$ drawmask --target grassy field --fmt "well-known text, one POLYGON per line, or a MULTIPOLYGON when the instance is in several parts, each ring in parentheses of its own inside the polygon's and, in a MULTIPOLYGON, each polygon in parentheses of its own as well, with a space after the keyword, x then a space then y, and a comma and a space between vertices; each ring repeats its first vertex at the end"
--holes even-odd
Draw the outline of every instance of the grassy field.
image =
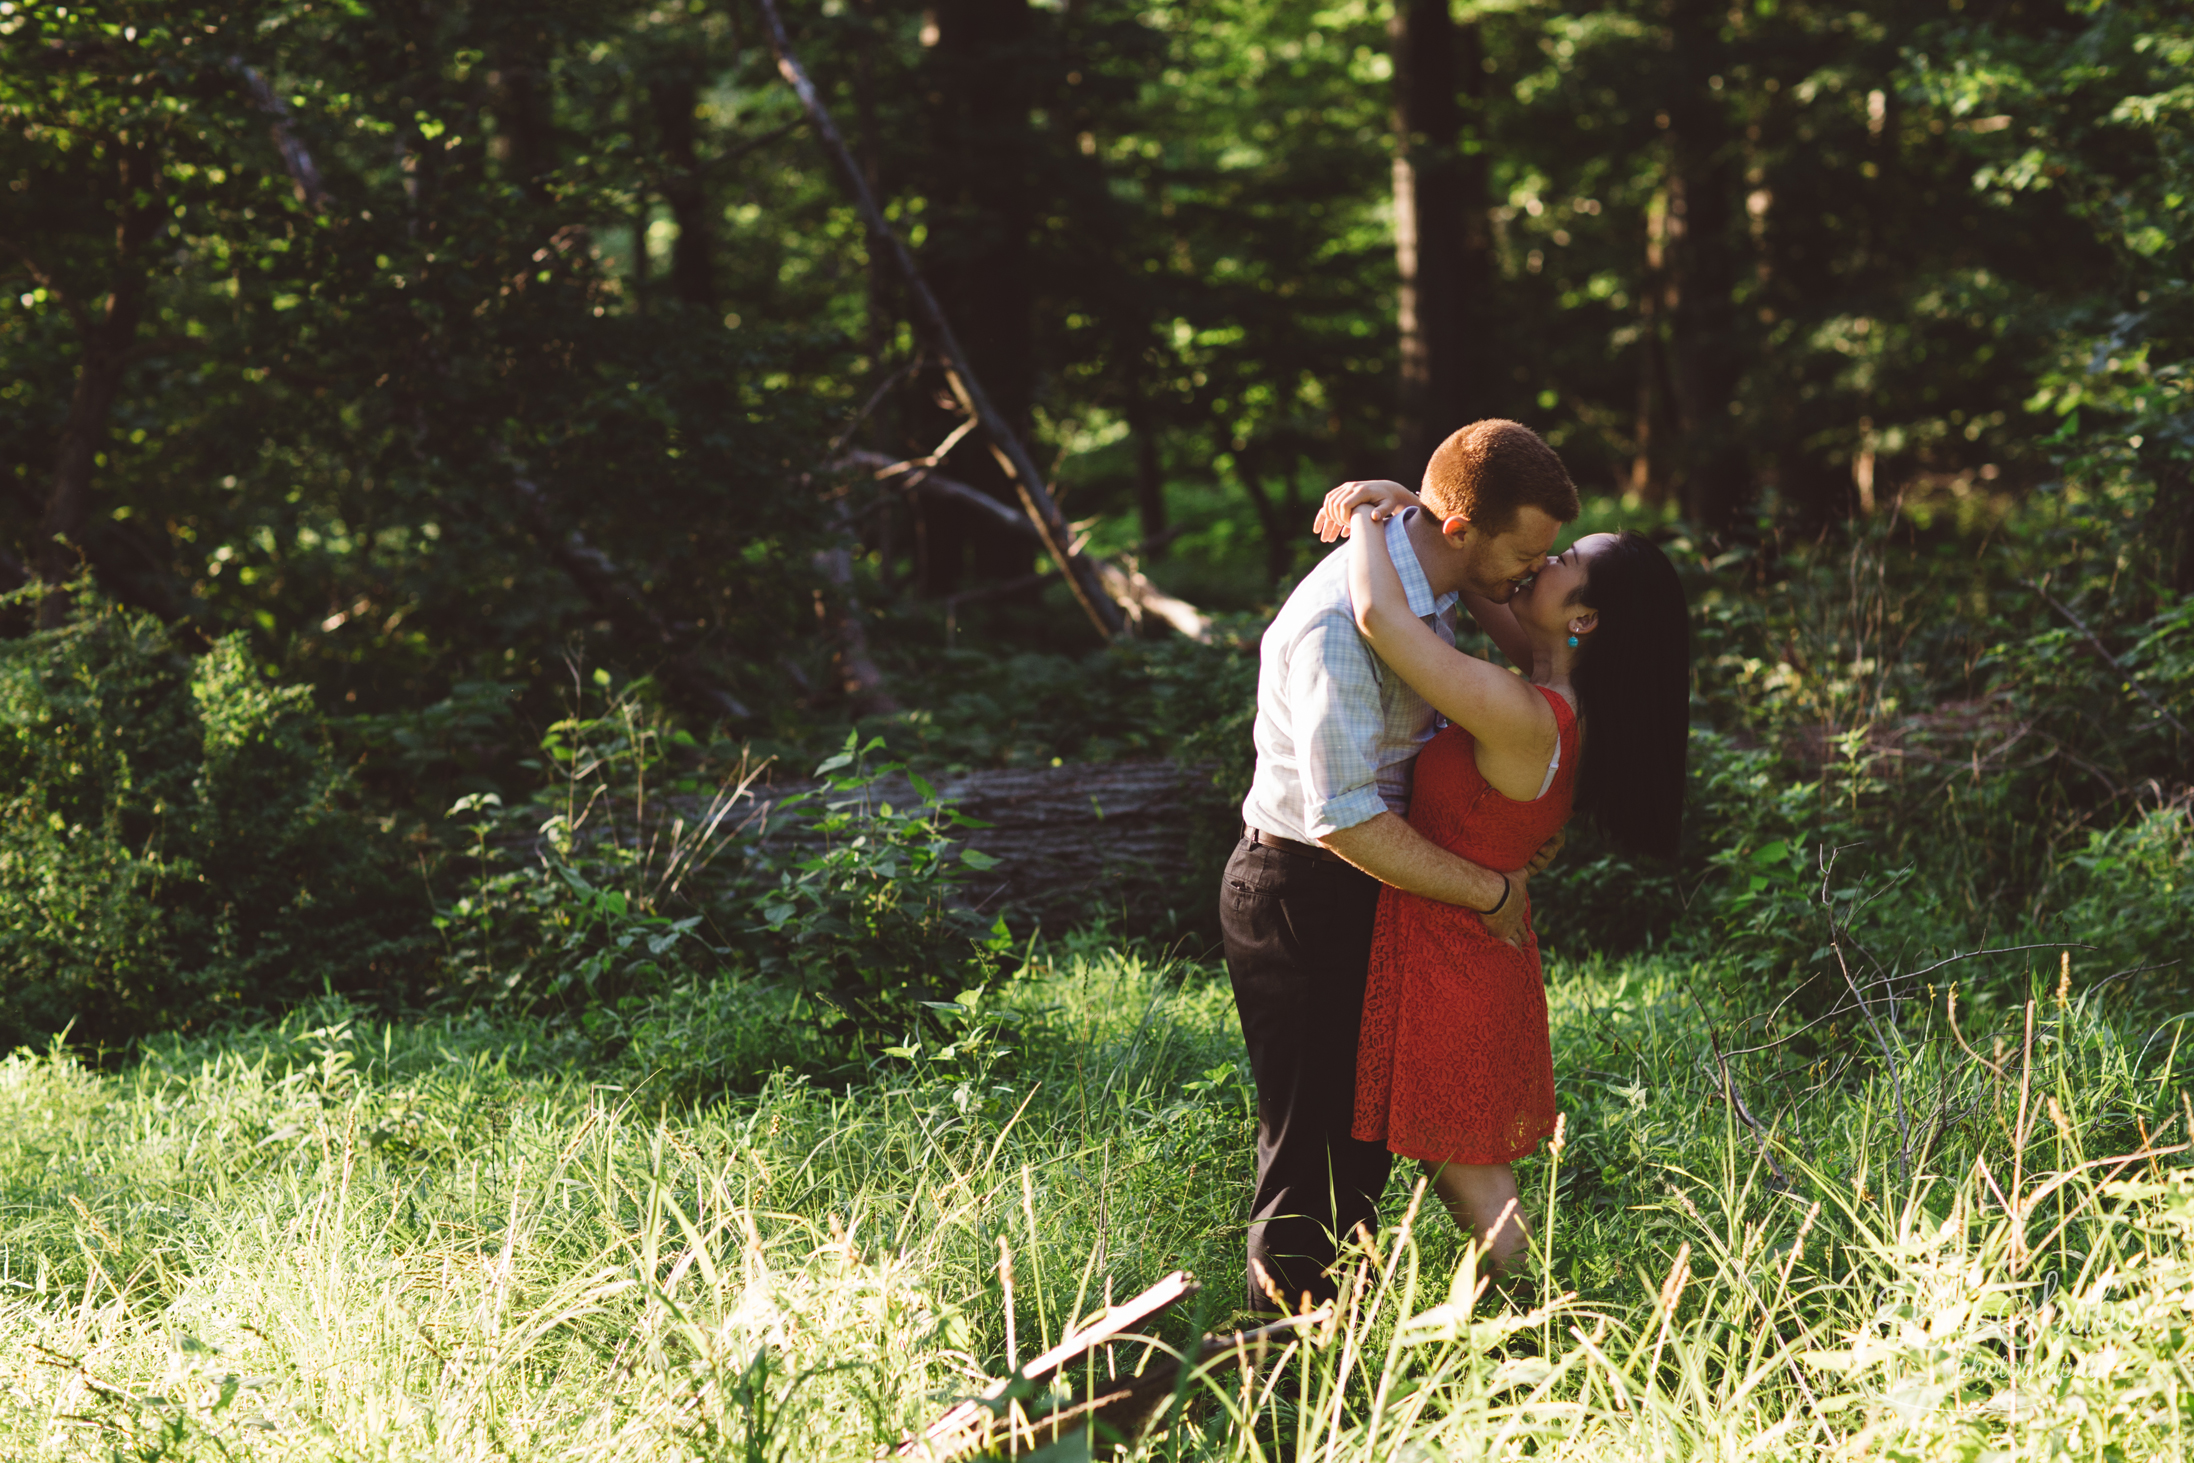
MULTIPOLYGON (((0 1066, 0 1455, 26 1459, 868 1459, 1103 1304, 1184 1266, 1209 1282, 1161 1331, 1170 1343, 1233 1318, 1251 1147, 1251 1101, 1224 977, 1088 939, 1055 943, 1015 987, 1011 1011, 964 1024, 969 1039, 831 1092, 792 1079, 697 1111, 651 1101, 649 1073, 581 1069, 524 1029, 457 1022, 379 1027, 332 1006, 246 1036, 159 1045, 107 1076, 60 1055, 18 1054, 0 1066)), ((2032 959, 2036 1002, 1959 1003, 1954 1037, 1942 985, 1813 1026, 1724 997, 1711 970, 1651 959, 1555 964, 1550 982, 1566 1144, 1521 1172, 1539 1226, 1535 1285, 1471 1301, 1453 1228, 1398 1172, 1382 1233, 1338 1314, 1273 1366, 1198 1380, 1141 1451, 1163 1459, 1585 1457, 2179 1458, 2194 1428, 2194 1193, 2172 1152, 2135 1163, 2097 1161, 2184 1139, 2178 1023, 2140 1020, 2046 950, 1998 957, 1997 989, 2018 989, 2032 959)))

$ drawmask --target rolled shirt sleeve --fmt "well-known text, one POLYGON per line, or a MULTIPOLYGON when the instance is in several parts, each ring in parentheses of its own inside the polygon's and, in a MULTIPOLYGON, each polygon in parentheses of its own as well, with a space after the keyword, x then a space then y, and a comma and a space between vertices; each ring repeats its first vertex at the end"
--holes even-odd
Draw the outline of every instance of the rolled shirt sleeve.
MULTIPOLYGON (((1413 758, 1433 729, 1433 709, 1377 659, 1357 630, 1349 593, 1346 553, 1338 550, 1321 561, 1294 590, 1262 638, 1255 724, 1256 770, 1242 809, 1245 825, 1285 839, 1316 840, 1389 811, 1406 816, 1413 758)), ((1396 515, 1387 525, 1387 544, 1409 598, 1410 610, 1452 645, 1453 593, 1435 597, 1407 536, 1405 515, 1396 515)))
POLYGON ((1289 665, 1288 702, 1294 714, 1306 831, 1313 840, 1364 822, 1388 809, 1378 785, 1380 769, 1372 755, 1380 705, 1380 670, 1353 622, 1329 613, 1314 620, 1298 643, 1289 665))

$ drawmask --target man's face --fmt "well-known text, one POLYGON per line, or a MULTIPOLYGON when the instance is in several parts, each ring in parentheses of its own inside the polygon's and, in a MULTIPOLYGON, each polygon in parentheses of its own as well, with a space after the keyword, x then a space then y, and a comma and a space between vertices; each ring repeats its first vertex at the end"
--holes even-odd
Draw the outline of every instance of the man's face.
POLYGON ((1443 527, 1455 543, 1457 526, 1464 528, 1459 543, 1464 555, 1464 577, 1468 590, 1496 603, 1505 603, 1544 563, 1561 527, 1560 521, 1535 506, 1525 505, 1517 511, 1511 523, 1499 534, 1489 534, 1460 519, 1450 519, 1443 527))

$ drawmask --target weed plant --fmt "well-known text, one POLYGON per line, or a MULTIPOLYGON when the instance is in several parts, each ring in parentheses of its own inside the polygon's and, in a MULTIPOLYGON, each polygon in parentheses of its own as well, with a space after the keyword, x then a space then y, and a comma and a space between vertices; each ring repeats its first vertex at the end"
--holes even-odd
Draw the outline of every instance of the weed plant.
MULTIPOLYGON (((540 1025, 476 1015, 380 1027, 333 1003, 228 1040, 167 1040, 105 1077, 58 1050, 0 1065, 0 1180, 11 1217, 0 1256, 0 1452, 22 1458, 868 1459, 1104 1304, 1184 1266, 1207 1284, 1153 1339, 1171 1347, 1232 1318, 1254 1121, 1224 981, 1084 938, 1036 951, 1007 1020, 977 1004, 957 1029, 980 1039, 901 1052, 843 1091, 780 1075, 757 1094, 696 1109, 659 1103, 653 1071, 587 1072, 540 1025)), ((1519 1174, 1536 1226, 1528 1284, 1476 1294, 1465 1245, 1404 1172, 1332 1315, 1253 1371, 1197 1376, 1132 1457, 1221 1460, 1477 1457, 2182 1457, 2193 1417, 2194 1187, 2186 1181, 2181 1022, 2145 1022, 2126 990, 2032 952, 1960 962, 1826 1023, 1804 1023, 1716 993, 1713 974, 1666 955, 1557 965, 1550 992, 1565 1133, 1519 1174), (1991 992, 1951 1000, 1952 973, 1991 992)))

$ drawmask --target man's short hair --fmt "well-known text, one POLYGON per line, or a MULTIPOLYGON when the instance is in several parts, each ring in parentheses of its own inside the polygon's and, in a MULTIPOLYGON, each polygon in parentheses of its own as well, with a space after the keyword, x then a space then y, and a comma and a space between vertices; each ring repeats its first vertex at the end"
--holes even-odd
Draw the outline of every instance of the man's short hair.
POLYGON ((1519 423, 1503 419, 1483 419, 1451 434, 1432 455, 1423 478, 1421 497, 1442 519, 1460 514, 1483 532, 1498 534, 1510 529, 1519 509, 1528 504, 1565 523, 1574 520, 1581 510, 1577 491, 1557 455, 1537 433, 1519 423))

